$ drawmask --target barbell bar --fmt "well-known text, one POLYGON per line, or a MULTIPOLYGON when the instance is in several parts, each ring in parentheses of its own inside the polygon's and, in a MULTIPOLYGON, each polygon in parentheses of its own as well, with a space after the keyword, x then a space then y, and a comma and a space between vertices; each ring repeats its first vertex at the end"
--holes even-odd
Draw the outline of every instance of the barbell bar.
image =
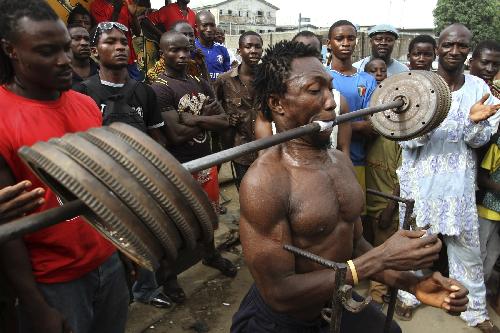
MULTIPOLYGON (((249 153, 265 149, 275 145, 318 132, 327 130, 339 124, 361 117, 392 108, 397 108, 403 105, 402 99, 385 104, 360 110, 338 116, 334 121, 326 122, 315 121, 309 124, 257 140, 184 163, 182 165, 187 171, 191 173, 203 170, 215 165, 223 163, 245 155, 249 153)), ((37 214, 30 215, 0 226, 0 244, 4 242, 21 236, 25 234, 37 231, 83 214, 87 208, 81 200, 76 199, 59 207, 53 208, 37 214)))
POLYGON ((338 116, 334 121, 326 122, 318 121, 182 164, 144 133, 124 124, 116 123, 108 127, 91 129, 86 132, 75 133, 20 149, 19 155, 32 169, 64 202, 63 207, 54 208, 38 214, 34 214, 0 226, 0 243, 7 241, 77 216, 81 215, 130 257, 144 267, 154 270, 164 256, 172 262, 184 247, 193 249, 200 242, 208 245, 213 239, 213 230, 211 225, 216 223, 217 218, 201 188, 191 174, 256 151, 307 135, 330 129, 334 126, 355 119, 372 115, 371 119, 375 130, 390 139, 397 140, 410 139, 428 132, 439 125, 448 112, 451 95, 444 81, 436 74, 413 71, 389 77, 374 93, 370 107, 338 116), (141 207, 146 200, 152 200, 156 210, 162 209, 177 228, 162 226, 141 207), (143 185, 148 193, 134 198, 134 189, 138 184, 143 185), (168 249, 155 243, 161 239, 166 244, 175 244, 168 249), (82 149, 77 143, 86 139, 85 145, 92 148, 82 149), (375 118, 385 118, 383 127, 375 118), (131 175, 129 180, 114 174, 131 175), (410 93, 415 87, 420 94, 410 93), (98 149, 100 154, 92 154, 93 149, 98 149), (411 129, 407 125, 411 120, 414 124, 411 129), (107 190, 113 195, 104 195, 107 190), (94 155, 101 155, 97 160, 94 155))

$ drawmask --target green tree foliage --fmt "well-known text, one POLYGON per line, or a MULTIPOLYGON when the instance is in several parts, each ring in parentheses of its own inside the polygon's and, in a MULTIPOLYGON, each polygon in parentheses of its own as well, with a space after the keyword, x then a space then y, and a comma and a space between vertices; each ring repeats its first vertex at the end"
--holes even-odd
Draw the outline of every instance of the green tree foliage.
POLYGON ((433 12, 437 35, 447 26, 453 23, 461 23, 467 26, 473 32, 473 46, 483 40, 490 39, 499 40, 500 36, 500 0, 438 0, 436 7, 433 12))

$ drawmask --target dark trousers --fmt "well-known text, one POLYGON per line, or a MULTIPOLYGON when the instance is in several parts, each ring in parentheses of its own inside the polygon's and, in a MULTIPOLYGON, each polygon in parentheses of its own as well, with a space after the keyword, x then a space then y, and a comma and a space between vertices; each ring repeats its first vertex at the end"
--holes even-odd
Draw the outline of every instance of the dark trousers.
MULTIPOLYGON (((93 271, 76 280, 63 283, 46 284, 38 283, 38 287, 48 304, 60 312, 66 320, 74 333, 125 333, 125 326, 128 312, 129 296, 124 267, 116 252, 105 262, 93 271)), ((23 307, 18 305, 19 333, 26 333, 33 332, 28 316, 23 307)))
MULTIPOLYGON (((230 332, 233 333, 329 333, 329 324, 322 320, 307 322, 296 319, 285 314, 277 313, 270 308, 264 301, 254 283, 243 300, 237 313, 233 316, 233 320, 230 332)), ((382 333, 386 317, 382 312, 370 304, 364 310, 356 314, 343 310, 340 333, 382 333)), ((400 333, 402 332, 398 325, 393 320, 390 333, 400 333)), ((353 293, 353 298, 362 299, 359 295, 353 293)))
POLYGON ((241 182, 244 176, 248 170, 250 166, 248 165, 244 165, 237 163, 233 161, 232 163, 235 171, 236 180, 235 178, 236 185, 235 183, 237 189, 239 190, 241 182))

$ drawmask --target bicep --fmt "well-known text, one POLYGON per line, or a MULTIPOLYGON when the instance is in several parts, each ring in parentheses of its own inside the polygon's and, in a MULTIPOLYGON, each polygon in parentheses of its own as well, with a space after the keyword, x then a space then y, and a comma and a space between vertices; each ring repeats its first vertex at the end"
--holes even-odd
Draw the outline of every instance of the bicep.
POLYGON ((267 190, 265 184, 270 182, 254 178, 255 173, 248 172, 240 189, 240 203, 241 207, 240 224, 240 237, 243 248, 245 260, 258 286, 264 288, 274 285, 284 278, 295 272, 295 261, 294 256, 283 249, 283 244, 292 244, 291 232, 284 208, 279 201, 279 197, 267 190), (256 182, 260 186, 253 186, 256 182))

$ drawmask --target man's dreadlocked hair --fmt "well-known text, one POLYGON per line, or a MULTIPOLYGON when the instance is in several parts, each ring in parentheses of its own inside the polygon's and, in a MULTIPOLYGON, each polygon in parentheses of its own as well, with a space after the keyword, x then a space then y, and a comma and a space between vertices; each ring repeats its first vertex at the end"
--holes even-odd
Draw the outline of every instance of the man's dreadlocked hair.
MULTIPOLYGON (((0 40, 5 39, 11 41, 15 41, 19 30, 18 23, 21 18, 26 17, 36 21, 51 20, 55 21, 59 19, 57 15, 49 5, 44 0, 0 0, 0 40)), ((14 72, 11 61, 1 47, 0 50, 0 84, 10 83, 14 77, 14 72)))
POLYGON ((318 50, 300 43, 289 41, 281 41, 266 50, 261 62, 257 67, 255 75, 254 85, 255 89, 257 102, 260 106, 264 116, 267 120, 272 120, 271 115, 271 111, 267 103, 269 96, 274 95, 283 96, 286 92, 287 87, 286 82, 290 75, 291 65, 292 61, 297 58, 312 57, 317 59, 319 55, 318 50))

